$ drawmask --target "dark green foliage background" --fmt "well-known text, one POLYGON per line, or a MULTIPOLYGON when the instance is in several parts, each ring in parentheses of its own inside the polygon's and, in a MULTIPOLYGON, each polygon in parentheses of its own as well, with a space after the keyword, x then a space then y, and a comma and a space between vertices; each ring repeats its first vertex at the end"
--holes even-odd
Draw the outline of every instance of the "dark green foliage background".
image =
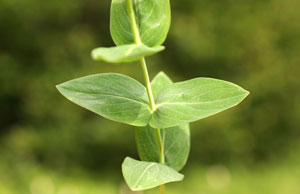
MULTIPOLYGON (((21 184, 28 168, 36 165, 63 173, 79 169, 90 174, 101 174, 113 171, 119 176, 121 163, 126 156, 137 157, 134 141, 134 128, 106 120, 71 103, 62 97, 54 86, 68 80, 94 73, 115 72, 126 74, 142 82, 142 74, 138 64, 111 65, 92 61, 89 52, 96 47, 113 45, 109 32, 109 0, 53 0, 49 1, 29 0, 1 0, 0 5, 0 165, 1 172, 11 168, 9 176, 16 177, 15 182, 21 184)), ((169 35, 165 43, 166 51, 147 59, 151 77, 163 69, 175 82, 202 76, 223 79, 235 83, 249 90, 251 94, 241 105, 219 115, 191 124, 192 148, 187 169, 197 165, 205 166, 218 163, 242 166, 252 168, 258 165, 271 162, 280 163, 281 159, 287 157, 287 153, 300 153, 294 148, 299 146, 300 134, 300 24, 299 0, 246 0, 242 1, 232 0, 215 1, 207 0, 172 0, 172 23, 169 35)))

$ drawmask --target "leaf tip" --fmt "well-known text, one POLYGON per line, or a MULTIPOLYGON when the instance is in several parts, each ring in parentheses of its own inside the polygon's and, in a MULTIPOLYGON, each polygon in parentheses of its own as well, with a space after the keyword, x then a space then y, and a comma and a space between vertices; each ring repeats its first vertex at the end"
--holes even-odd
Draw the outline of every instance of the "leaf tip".
POLYGON ((160 71, 156 76, 156 77, 160 76, 164 76, 168 77, 164 71, 160 71))
POLYGON ((163 51, 166 47, 164 45, 160 45, 160 46, 163 51))
POLYGON ((126 156, 122 164, 125 164, 123 163, 129 160, 131 160, 131 158, 127 156, 127 158, 126 156))
POLYGON ((157 52, 160 52, 166 49, 166 47, 162 45, 155 47, 157 48, 157 52))
POLYGON ((98 52, 97 52, 99 48, 96 48, 92 50, 90 54, 92 59, 96 61, 101 61, 101 58, 99 58, 98 52))
POLYGON ((178 181, 183 181, 184 179, 184 175, 180 173, 179 172, 180 178, 179 177, 178 181))
POLYGON ((244 92, 244 98, 241 100, 243 100, 250 95, 250 92, 247 90, 242 88, 244 92))
POLYGON ((245 90, 246 92, 245 97, 249 96, 251 93, 250 91, 245 90))
POLYGON ((58 84, 55 86, 58 91, 60 92, 62 87, 62 84, 58 84))

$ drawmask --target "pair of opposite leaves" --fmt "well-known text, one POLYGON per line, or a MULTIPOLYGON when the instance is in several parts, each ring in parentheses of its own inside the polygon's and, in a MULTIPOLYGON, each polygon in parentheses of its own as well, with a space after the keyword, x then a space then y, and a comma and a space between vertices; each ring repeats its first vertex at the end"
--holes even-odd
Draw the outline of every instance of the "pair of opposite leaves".
POLYGON ((113 73, 101 74, 93 75, 69 81, 57 86, 60 92, 67 98, 73 102, 106 118, 119 122, 141 127, 149 125, 154 128, 163 129, 198 120, 225 110, 238 104, 248 95, 247 91, 236 85, 229 82, 208 78, 197 78, 183 82, 179 82, 168 85, 157 93, 155 87, 153 88, 156 105, 156 109, 153 113, 150 107, 146 89, 141 83, 127 76, 113 73))
MULTIPOLYGON (((142 160, 155 162, 140 162, 127 157, 122 166, 124 178, 132 190, 142 190, 154 187, 164 183, 183 180, 183 176, 175 171, 179 171, 184 165, 187 159, 189 150, 189 127, 188 123, 209 116, 238 104, 244 98, 248 95, 248 92, 236 85, 224 81, 207 78, 198 78, 184 82, 174 83, 163 73, 159 73, 152 82, 152 86, 156 104, 156 110, 151 112, 145 87, 132 78, 118 74, 101 74, 89 76, 67 82, 58 86, 59 91, 70 100, 77 104, 109 119, 137 126, 147 126, 137 129, 137 142, 139 153, 142 160), (158 147, 154 135, 154 131, 152 127, 160 129, 164 128, 166 165, 158 164, 159 158, 158 147)), ((156 53, 164 49, 162 45, 167 35, 170 24, 170 6, 168 0, 113 0, 111 8, 111 34, 117 47, 95 49, 92 53, 92 57, 96 60, 104 61, 112 63, 131 62, 156 53), (133 4, 134 10, 142 44, 133 44, 134 40, 129 17, 128 2, 133 4)))

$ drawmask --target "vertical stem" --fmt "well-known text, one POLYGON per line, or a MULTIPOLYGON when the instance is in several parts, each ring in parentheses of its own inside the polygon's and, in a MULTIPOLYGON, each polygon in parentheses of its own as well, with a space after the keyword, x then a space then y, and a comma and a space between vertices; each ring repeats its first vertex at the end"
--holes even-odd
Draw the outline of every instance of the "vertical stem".
MULTIPOLYGON (((156 107, 152 90, 148 71, 145 59, 143 56, 140 60, 141 67, 143 71, 144 79, 146 85, 147 91, 148 96, 150 104, 150 109, 153 113, 156 109, 156 107)), ((130 20, 131 27, 134 37, 135 42, 137 45, 142 44, 139 32, 136 21, 135 16, 132 0, 126 0, 126 4, 130 20)), ((155 129, 155 132, 157 140, 159 147, 160 159, 160 163, 164 164, 165 162, 164 149, 164 137, 162 141, 162 138, 160 130, 161 129, 155 129)), ((160 194, 164 194, 165 192, 165 188, 164 184, 160 186, 160 194)))
POLYGON ((165 194, 165 185, 164 184, 160 186, 160 194, 165 194))
POLYGON ((156 138, 159 146, 160 159, 160 163, 164 164, 165 163, 164 150, 164 141, 162 139, 160 129, 155 129, 156 138))
POLYGON ((150 107, 152 112, 154 112, 156 109, 156 107, 154 99, 152 90, 149 76, 147 67, 146 62, 144 57, 142 57, 140 61, 141 66, 143 71, 144 78, 147 90, 148 96, 150 103, 150 107))
MULTIPOLYGON (((165 137, 165 131, 163 130, 162 129, 161 133, 157 134, 160 136, 161 139, 161 135, 162 133, 162 140, 161 142, 163 143, 160 143, 160 163, 165 164, 165 157, 164 153, 165 137)), ((165 185, 163 184, 164 185, 160 185, 160 194, 165 194, 165 185)), ((160 132, 160 130, 158 131, 160 132)))

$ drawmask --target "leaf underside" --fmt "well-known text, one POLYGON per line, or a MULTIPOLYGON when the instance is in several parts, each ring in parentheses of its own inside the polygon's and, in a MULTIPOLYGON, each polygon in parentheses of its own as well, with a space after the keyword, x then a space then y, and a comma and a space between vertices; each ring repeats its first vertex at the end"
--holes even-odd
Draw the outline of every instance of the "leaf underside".
POLYGON ((143 45, 129 44, 131 45, 124 45, 116 47, 104 48, 97 48, 92 51, 92 57, 94 60, 107 62, 110 63, 123 63, 136 61, 145 56, 149 56, 164 50, 163 46, 150 47, 143 45))
POLYGON ((175 182, 183 180, 184 176, 171 168, 165 165, 156 163, 154 162, 144 162, 135 160, 131 158, 127 157, 124 161, 122 165, 122 172, 125 180, 131 190, 136 191, 144 190, 153 188, 166 183, 175 182))

